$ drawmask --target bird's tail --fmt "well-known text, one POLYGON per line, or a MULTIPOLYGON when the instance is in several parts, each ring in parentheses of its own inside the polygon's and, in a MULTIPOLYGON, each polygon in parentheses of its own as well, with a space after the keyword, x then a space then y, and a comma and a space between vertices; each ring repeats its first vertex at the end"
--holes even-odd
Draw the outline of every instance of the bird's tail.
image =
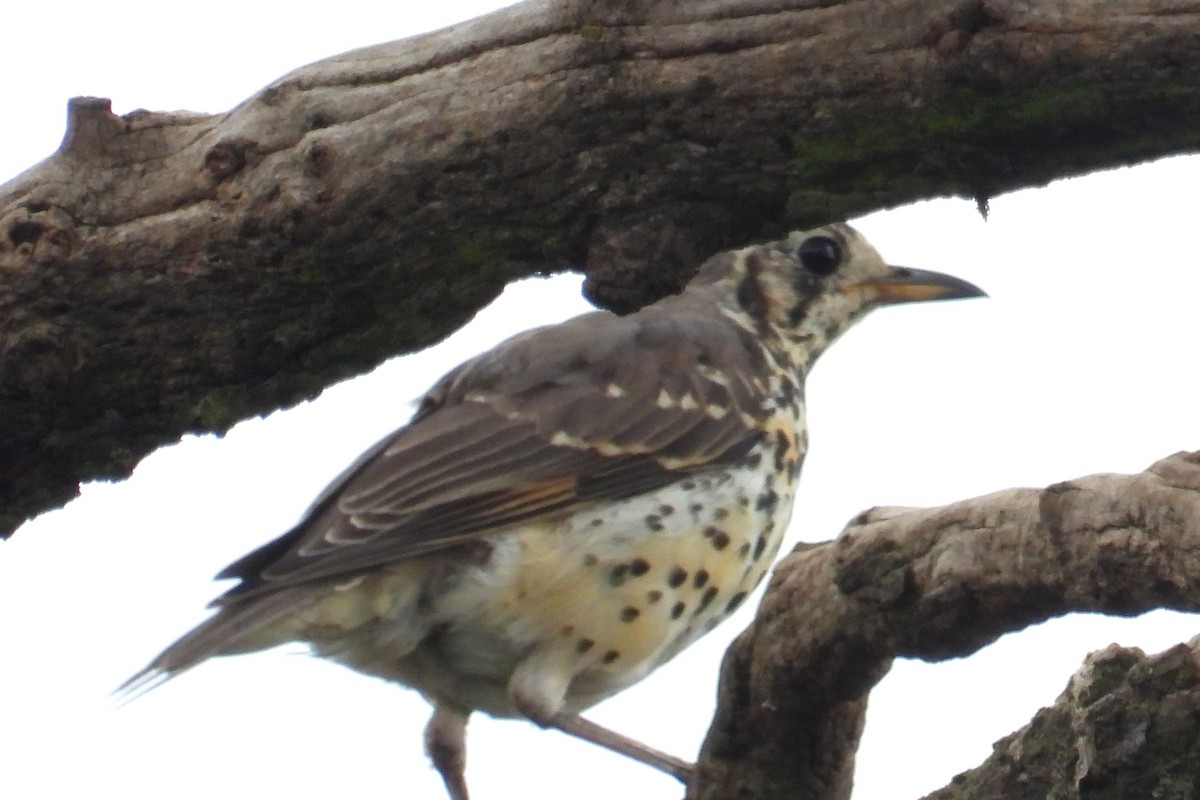
POLYGON ((216 613, 169 646, 145 667, 132 676, 113 692, 121 705, 131 701, 213 656, 226 655, 269 648, 288 641, 286 635, 264 636, 264 630, 294 609, 310 595, 299 586, 292 590, 285 590, 220 607, 216 613))

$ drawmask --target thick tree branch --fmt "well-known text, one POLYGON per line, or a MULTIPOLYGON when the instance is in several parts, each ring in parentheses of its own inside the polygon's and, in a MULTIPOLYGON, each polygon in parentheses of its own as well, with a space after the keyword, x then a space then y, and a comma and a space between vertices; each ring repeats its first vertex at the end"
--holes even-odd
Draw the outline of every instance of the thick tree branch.
POLYGON ((927 800, 976 800, 993 797, 1008 800, 1044 800, 1049 797, 1124 800, 1131 798, 1185 798, 1193 795, 1200 782, 1200 636, 1150 657, 1137 649, 1112 645, 1090 656, 1052 707, 1040 710, 1028 725, 997 743, 992 756, 980 767, 956 777, 950 785, 928 796, 927 800))
MULTIPOLYGON (((706 740, 689 798, 799 798, 827 800, 847 798, 867 695, 897 657, 941 660, 967 655, 1011 631, 1069 612, 1096 611, 1132 616, 1158 607, 1200 612, 1200 454, 1171 455, 1139 475, 1095 475, 1041 489, 1010 490, 933 509, 874 509, 859 516, 836 541, 800 548, 779 564, 753 625, 731 647, 724 663, 716 718, 706 740)), ((1179 764, 1164 763, 1159 771, 1181 769, 1179 764)), ((1063 737, 1057 747, 1069 751, 1071 741, 1063 737)))
POLYGON ((217 115, 138 112, 116 118, 102 99, 76 99, 61 150, 0 190, 0 532, 73 495, 80 480, 123 476, 146 452, 186 431, 213 430, 316 394, 324 385, 441 337, 518 275, 573 266, 586 268, 590 297, 620 311, 674 290, 701 259, 723 246, 932 195, 966 194, 977 198, 1079 172, 1190 150, 1200 145, 1200 6, 1193 0, 1018 1, 1014 0, 718 0, 686 4, 668 0, 533 0, 479 20, 429 35, 350 53, 289 74, 230 112, 217 115))

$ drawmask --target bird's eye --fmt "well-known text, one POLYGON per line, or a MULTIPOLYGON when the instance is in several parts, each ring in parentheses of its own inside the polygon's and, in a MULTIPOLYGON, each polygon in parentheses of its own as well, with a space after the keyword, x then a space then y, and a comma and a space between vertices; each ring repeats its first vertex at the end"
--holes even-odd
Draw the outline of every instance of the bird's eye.
POLYGON ((842 259, 841 251, 837 242, 830 238, 822 236, 815 236, 807 239, 800 244, 797 253, 801 263, 808 271, 817 275, 824 276, 831 274, 837 269, 842 259))

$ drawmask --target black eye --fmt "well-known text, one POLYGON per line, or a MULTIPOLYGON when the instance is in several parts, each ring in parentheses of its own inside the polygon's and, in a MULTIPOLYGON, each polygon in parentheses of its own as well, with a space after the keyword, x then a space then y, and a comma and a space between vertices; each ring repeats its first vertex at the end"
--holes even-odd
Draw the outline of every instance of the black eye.
POLYGON ((821 276, 825 276, 833 273, 841 262, 842 257, 838 243, 830 238, 822 236, 815 236, 807 239, 800 244, 797 253, 801 263, 808 271, 821 276))

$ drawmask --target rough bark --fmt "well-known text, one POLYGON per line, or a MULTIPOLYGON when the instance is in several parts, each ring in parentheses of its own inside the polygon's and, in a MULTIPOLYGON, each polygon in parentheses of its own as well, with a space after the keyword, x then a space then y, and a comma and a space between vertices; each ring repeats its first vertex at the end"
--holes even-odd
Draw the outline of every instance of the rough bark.
POLYGON ((1004 798, 1008 800, 1044 800, 1048 798, 1103 800, 1154 798, 1161 800, 1186 800, 1197 796, 1200 785, 1200 643, 1200 637, 1150 657, 1138 649, 1112 646, 1091 655, 1053 706, 1040 711, 1026 727, 996 743, 993 754, 981 767, 956 777, 950 785, 928 796, 927 800, 966 800, 970 798, 1004 798))
MULTIPOLYGON (((1076 610, 1131 615, 1157 608, 1200 610, 1200 452, 1172 455, 1137 475, 1096 475, 1039 489, 1014 489, 933 509, 876 508, 861 515, 833 542, 799 548, 779 564, 753 625, 737 639, 725 657, 716 717, 704 745, 688 798, 839 800, 849 797, 854 759, 868 694, 897 657, 941 660, 968 655, 1010 631, 1076 610)), ((1185 755, 1200 750, 1200 661, 1184 646, 1155 659, 1134 658, 1128 651, 1106 651, 1090 660, 1058 705, 1001 745, 992 760, 935 796, 950 797, 1194 797, 1200 786, 1200 760, 1185 755), (1173 788, 1164 795, 1141 789, 1153 786, 1173 788)))
POLYGON ((925 197, 959 193, 978 198, 1072 174, 1184 151, 1200 146, 1200 8, 1195 1, 811 0, 550 0, 532 1, 438 33, 361 50, 298 70, 225 114, 136 112, 117 118, 101 98, 72 101, 66 137, 57 153, 0 190, 0 532, 73 496, 79 481, 124 476, 145 453, 187 431, 224 430, 236 421, 311 397, 325 385, 448 333, 516 276, 572 266, 587 270, 589 297, 614 310, 627 310, 677 288, 700 259, 726 245, 925 197))

